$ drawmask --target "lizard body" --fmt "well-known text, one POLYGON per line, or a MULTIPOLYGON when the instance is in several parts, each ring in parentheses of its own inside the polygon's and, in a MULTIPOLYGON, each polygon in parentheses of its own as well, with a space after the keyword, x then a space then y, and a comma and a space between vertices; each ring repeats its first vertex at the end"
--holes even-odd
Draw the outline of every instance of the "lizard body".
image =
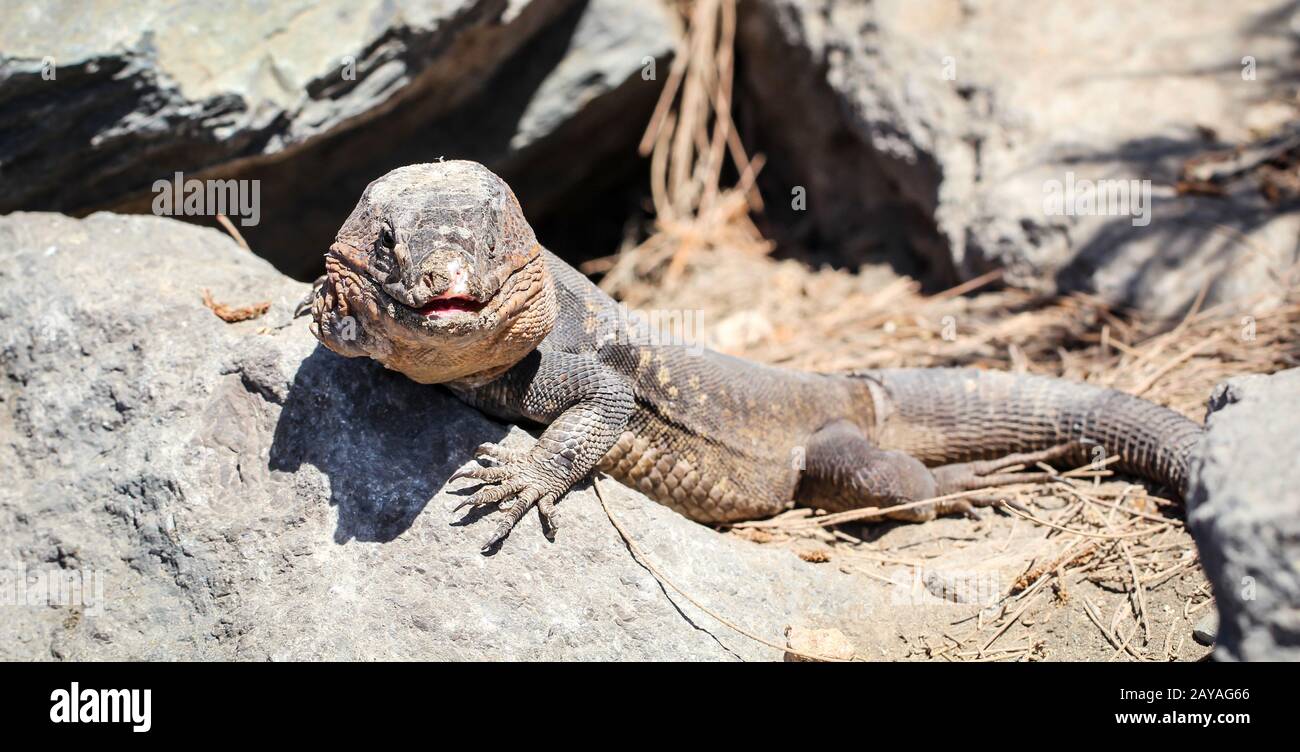
MULTIPOLYGON (((553 531, 555 501, 597 468, 699 522, 724 522, 769 516, 799 503, 833 511, 922 500, 959 491, 1046 477, 1043 473, 1006 473, 1011 465, 1120 455, 1119 468, 1184 491, 1190 458, 1202 432, 1200 426, 1166 408, 1117 391, 1050 378, 962 369, 891 369, 844 374, 809 373, 761 365, 683 343, 664 342, 588 280, 537 243, 509 186, 479 164, 458 161, 400 167, 370 185, 325 258, 327 271, 312 295, 312 332, 329 348, 348 357, 368 356, 423 383, 443 383, 464 401, 500 418, 545 425, 536 445, 521 454, 490 443, 476 453, 486 463, 456 474, 484 482, 465 505, 500 505, 504 516, 484 551, 499 543, 534 505, 553 531)), ((955 499, 899 510, 890 516, 915 521, 971 509, 969 500, 955 499)))

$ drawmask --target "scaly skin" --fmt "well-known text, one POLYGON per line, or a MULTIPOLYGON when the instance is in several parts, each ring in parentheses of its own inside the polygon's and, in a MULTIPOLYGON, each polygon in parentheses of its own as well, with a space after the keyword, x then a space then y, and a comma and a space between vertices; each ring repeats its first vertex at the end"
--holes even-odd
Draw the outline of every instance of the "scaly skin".
MULTIPOLYGON (((534 505, 553 532, 556 501, 597 468, 696 521, 723 522, 769 516, 799 503, 830 510, 901 504, 964 490, 1044 478, 1044 473, 1005 473, 1010 465, 1120 455, 1122 469, 1184 491, 1190 457, 1202 431, 1198 425, 1162 407, 1113 390, 1053 379, 960 369, 897 369, 845 374, 816 374, 769 367, 682 344, 664 344, 580 274, 538 244, 507 184, 482 166, 468 161, 400 167, 371 184, 338 235, 311 301, 313 333, 329 348, 348 357, 369 356, 421 383, 443 383, 464 401, 498 417, 546 426, 532 449, 518 454, 485 444, 476 456, 496 464, 472 467, 457 474, 484 482, 461 506, 499 504, 504 516, 483 550, 497 545, 534 505)), ((972 509, 966 500, 948 500, 895 511, 891 517, 915 521, 972 509)))

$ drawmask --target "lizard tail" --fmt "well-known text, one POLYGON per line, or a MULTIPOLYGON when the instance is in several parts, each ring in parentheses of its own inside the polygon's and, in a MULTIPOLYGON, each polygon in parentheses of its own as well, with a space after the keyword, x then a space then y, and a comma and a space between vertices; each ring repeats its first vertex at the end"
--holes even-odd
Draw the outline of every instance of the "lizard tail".
POLYGON ((1186 500, 1191 461, 1204 430, 1199 424, 1167 408, 1117 390, 1048 377, 956 368, 886 369, 854 373, 868 382, 877 408, 876 442, 883 448, 903 451, 930 465, 995 458, 1012 453, 1036 451, 1078 441, 1080 449, 1064 461, 1080 464, 1118 454, 1118 470, 1163 483, 1186 500))

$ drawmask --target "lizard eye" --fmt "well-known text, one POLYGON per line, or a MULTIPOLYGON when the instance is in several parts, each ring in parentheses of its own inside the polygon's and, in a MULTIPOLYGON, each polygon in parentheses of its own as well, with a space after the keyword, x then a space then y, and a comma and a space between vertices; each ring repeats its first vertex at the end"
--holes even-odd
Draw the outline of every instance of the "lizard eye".
POLYGON ((391 250, 395 244, 395 237, 390 227, 386 225, 381 228, 380 243, 386 248, 391 250))

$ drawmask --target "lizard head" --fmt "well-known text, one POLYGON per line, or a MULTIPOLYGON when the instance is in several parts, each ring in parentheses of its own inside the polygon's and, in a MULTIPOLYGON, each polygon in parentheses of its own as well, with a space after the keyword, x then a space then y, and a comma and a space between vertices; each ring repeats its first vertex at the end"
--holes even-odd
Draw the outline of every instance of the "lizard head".
POLYGON ((400 167, 369 184, 326 255, 326 276, 313 299, 311 332, 330 349, 348 357, 369 356, 421 383, 487 381, 523 358, 549 333, 555 318, 555 293, 540 247, 512 191, 502 179, 477 162, 449 161, 400 167))

